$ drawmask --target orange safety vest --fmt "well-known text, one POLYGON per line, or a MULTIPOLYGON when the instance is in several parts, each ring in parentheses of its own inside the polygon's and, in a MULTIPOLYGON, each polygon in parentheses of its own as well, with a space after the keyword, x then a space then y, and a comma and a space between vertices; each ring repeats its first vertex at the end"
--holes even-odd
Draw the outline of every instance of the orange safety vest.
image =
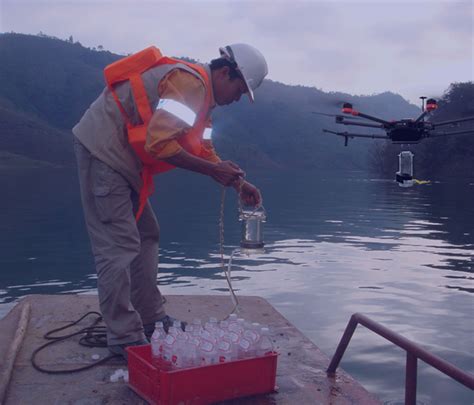
POLYGON ((118 106, 127 125, 128 141, 144 165, 141 174, 143 184, 139 196, 139 205, 136 217, 137 222, 141 215, 148 199, 154 193, 153 175, 176 168, 171 164, 153 158, 145 149, 147 129, 153 114, 141 76, 144 72, 156 66, 168 64, 184 64, 196 71, 203 80, 205 87, 205 100, 203 108, 197 115, 196 120, 192 128, 177 140, 181 147, 190 153, 197 156, 201 151, 201 143, 204 130, 207 126, 211 100, 211 87, 210 80, 206 71, 202 66, 163 56, 157 47, 152 46, 135 54, 128 56, 109 65, 104 69, 104 73, 107 85, 111 92, 118 106), (136 125, 132 124, 114 89, 114 85, 129 80, 133 96, 142 124, 136 125))

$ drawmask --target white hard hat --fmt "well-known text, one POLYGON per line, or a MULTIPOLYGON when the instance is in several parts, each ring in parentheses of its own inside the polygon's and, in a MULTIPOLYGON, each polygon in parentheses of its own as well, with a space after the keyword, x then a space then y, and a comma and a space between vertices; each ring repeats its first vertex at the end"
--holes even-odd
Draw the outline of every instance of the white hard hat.
POLYGON ((248 88, 248 95, 251 101, 254 102, 254 96, 253 92, 262 82, 265 77, 268 73, 268 69, 266 61, 261 52, 252 46, 247 44, 238 43, 219 48, 222 57, 224 57, 237 65, 237 69, 241 74, 248 88))

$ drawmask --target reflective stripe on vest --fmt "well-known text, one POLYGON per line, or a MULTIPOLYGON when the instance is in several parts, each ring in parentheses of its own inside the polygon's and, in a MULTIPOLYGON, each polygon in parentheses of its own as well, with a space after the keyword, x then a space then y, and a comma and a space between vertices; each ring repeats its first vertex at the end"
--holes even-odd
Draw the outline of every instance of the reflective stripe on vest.
POLYGON ((211 140, 212 138, 212 128, 206 128, 203 133, 203 140, 211 140))
POLYGON ((160 99, 156 110, 163 110, 173 115, 178 118, 184 122, 189 126, 193 126, 196 118, 196 114, 192 109, 185 105, 172 99, 160 99))
MULTIPOLYGON (((188 107, 173 100, 160 100, 156 108, 162 108, 178 117, 191 126, 188 132, 177 139, 181 147, 189 153, 197 156, 201 151, 201 144, 203 137, 203 133, 206 128, 210 109, 211 97, 210 79, 206 71, 202 66, 162 56, 158 49, 153 46, 142 51, 115 62, 104 69, 107 84, 123 116, 127 126, 128 141, 140 159, 143 165, 141 176, 143 185, 140 190, 139 203, 136 219, 138 221, 149 198, 154 190, 152 175, 174 169, 173 165, 157 160, 145 151, 147 128, 152 116, 152 111, 142 79, 141 74, 151 68, 166 64, 173 65, 181 64, 191 68, 202 81, 205 87, 205 100, 202 108, 197 115, 188 107), (114 85, 127 80, 130 82, 133 98, 143 124, 133 125, 124 108, 121 104, 114 89, 114 85), (190 125, 191 117, 185 108, 195 114, 190 125)), ((156 90, 160 83, 156 83, 156 90)))

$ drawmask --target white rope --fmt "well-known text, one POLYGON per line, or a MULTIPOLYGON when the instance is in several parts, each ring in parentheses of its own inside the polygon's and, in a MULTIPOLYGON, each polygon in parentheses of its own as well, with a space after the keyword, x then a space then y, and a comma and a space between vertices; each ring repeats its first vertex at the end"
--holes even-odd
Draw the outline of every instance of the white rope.
MULTIPOLYGON (((239 303, 237 297, 233 289, 231 281, 231 272, 232 260, 235 253, 238 249, 234 249, 230 257, 228 265, 226 270, 224 259, 224 213, 225 199, 226 189, 223 185, 221 195, 221 200, 220 215, 219 224, 220 246, 221 266, 226 277, 233 305, 233 310, 223 319, 226 319, 233 313, 237 311, 238 313, 239 303)), ((238 197, 240 201, 240 193, 238 197)))
MULTIPOLYGON (((224 254, 224 211, 226 190, 224 185, 222 188, 219 225, 220 247, 221 265, 227 281, 233 305, 233 310, 223 319, 227 319, 229 315, 235 312, 239 312, 239 301, 232 287, 231 278, 232 261, 236 252, 240 252, 239 247, 233 250, 228 263, 227 268, 225 267, 224 254)), ((242 207, 242 188, 244 181, 243 177, 239 179, 237 194, 238 196, 238 206, 240 217, 244 220, 246 220, 252 216, 261 207, 265 211, 262 205, 256 205, 255 209, 249 214, 245 214, 242 207)))

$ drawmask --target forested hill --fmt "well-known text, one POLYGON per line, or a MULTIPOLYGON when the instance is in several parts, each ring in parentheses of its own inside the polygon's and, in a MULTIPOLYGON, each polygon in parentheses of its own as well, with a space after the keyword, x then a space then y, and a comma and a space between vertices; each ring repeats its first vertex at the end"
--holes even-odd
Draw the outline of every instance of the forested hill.
MULTIPOLYGON (((0 159, 7 155, 11 161, 16 157, 27 158, 62 165, 74 165, 70 130, 95 98, 100 94, 104 85, 102 71, 105 66, 121 57, 106 51, 85 48, 80 43, 56 38, 18 34, 0 34, 0 159)), ((338 93, 327 93, 314 88, 286 85, 266 79, 256 93, 256 102, 252 105, 246 100, 224 108, 217 108, 214 114, 215 141, 216 149, 223 158, 235 160, 245 168, 258 166, 275 167, 317 168, 323 170, 367 168, 369 143, 365 142, 353 142, 350 148, 343 148, 343 139, 322 133, 322 128, 335 129, 333 118, 312 114, 312 110, 334 114, 339 111, 335 106, 342 100, 352 102, 361 110, 388 119, 406 118, 418 115, 420 110, 398 95, 388 92, 371 96, 354 96, 338 93)))

